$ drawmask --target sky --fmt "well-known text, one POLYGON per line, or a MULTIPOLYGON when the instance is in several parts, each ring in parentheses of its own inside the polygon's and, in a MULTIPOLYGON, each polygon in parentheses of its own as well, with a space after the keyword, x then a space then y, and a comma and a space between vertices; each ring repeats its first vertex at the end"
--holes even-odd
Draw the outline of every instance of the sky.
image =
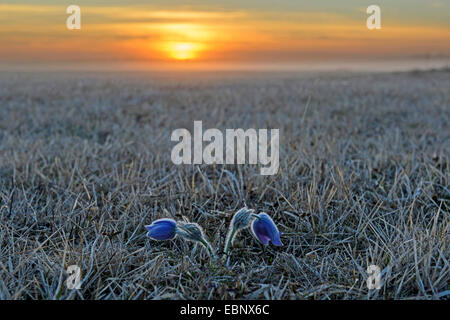
POLYGON ((401 59, 419 57, 450 57, 450 0, 328 0, 305 1, 301 0, 194 0, 110 1, 89 0, 54 1, 49 0, 33 1, 11 1, 0 1, 0 63, 9 64, 34 63, 72 64, 77 63, 108 63, 117 65, 136 62, 177 67, 188 65, 206 66, 255 64, 266 65, 292 65, 298 63, 374 59, 401 59), (68 30, 66 26, 66 8, 73 3, 81 8, 81 30, 68 30), (373 3, 381 7, 381 30, 369 30, 366 26, 367 15, 366 8, 373 3))

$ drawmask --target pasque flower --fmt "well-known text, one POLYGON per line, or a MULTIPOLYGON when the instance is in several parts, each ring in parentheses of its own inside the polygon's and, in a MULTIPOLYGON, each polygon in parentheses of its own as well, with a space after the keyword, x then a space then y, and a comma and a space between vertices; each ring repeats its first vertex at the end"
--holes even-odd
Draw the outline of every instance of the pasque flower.
POLYGON ((163 218, 155 221, 151 225, 147 225, 144 227, 148 230, 147 236, 155 240, 170 240, 175 238, 177 229, 177 225, 175 221, 167 218, 163 218))
POLYGON ((179 222, 177 228, 176 233, 180 236, 187 240, 198 242, 199 242, 207 248, 211 256, 215 256, 211 246, 207 240, 205 239, 202 228, 197 224, 196 223, 184 222, 179 222))
POLYGON ((224 252, 227 253, 237 233, 241 230, 249 226, 250 223, 254 212, 254 210, 244 207, 236 212, 233 217, 230 225, 226 239, 225 244, 224 252))
POLYGON ((257 239, 266 245, 270 242, 276 246, 282 246, 282 243, 280 239, 281 234, 270 216, 263 212, 255 216, 256 219, 253 222, 251 228, 253 233, 257 239))
POLYGON ((154 221, 151 225, 147 225, 144 227, 148 230, 147 236, 155 240, 170 240, 174 239, 177 235, 181 237, 186 240, 192 241, 199 242, 207 248, 210 255, 214 257, 214 252, 209 242, 205 239, 204 234, 202 229, 199 225, 195 223, 185 222, 177 222, 171 219, 164 218, 154 221))

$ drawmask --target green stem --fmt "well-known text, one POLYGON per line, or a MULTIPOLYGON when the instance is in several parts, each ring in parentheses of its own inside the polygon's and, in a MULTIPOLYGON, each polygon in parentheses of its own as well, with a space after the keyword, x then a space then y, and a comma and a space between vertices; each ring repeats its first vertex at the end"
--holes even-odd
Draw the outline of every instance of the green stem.
POLYGON ((203 239, 202 238, 201 242, 208 250, 212 258, 214 255, 214 253, 211 247, 207 241, 203 239))
POLYGON ((211 246, 209 244, 206 240, 202 239, 201 242, 208 250, 210 254, 210 267, 214 274, 216 273, 215 270, 213 263, 213 259, 215 256, 211 246))
POLYGON ((231 243, 237 231, 234 227, 227 242, 224 250, 225 254, 227 254, 231 245, 231 243))

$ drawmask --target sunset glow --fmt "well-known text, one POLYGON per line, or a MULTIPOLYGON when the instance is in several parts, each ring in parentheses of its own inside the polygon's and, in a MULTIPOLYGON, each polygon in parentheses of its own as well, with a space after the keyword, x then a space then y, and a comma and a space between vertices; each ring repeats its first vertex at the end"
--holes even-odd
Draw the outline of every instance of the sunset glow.
POLYGON ((199 48, 198 44, 192 43, 181 42, 177 42, 175 43, 171 43, 168 45, 169 49, 169 56, 177 60, 188 60, 196 58, 199 48))
POLYGON ((450 53, 450 24, 446 16, 450 9, 443 1, 418 2, 413 10, 406 0, 393 2, 381 1, 382 15, 382 30, 368 31, 365 25, 366 17, 365 7, 349 0, 342 1, 338 9, 334 1, 325 0, 319 5, 304 1, 294 5, 292 1, 282 0, 276 5, 266 2, 256 6, 251 0, 231 1, 228 5, 212 0, 206 8, 203 1, 187 7, 177 0, 169 5, 162 1, 156 1, 150 6, 136 0, 136 5, 122 5, 116 0, 106 7, 102 1, 78 1, 82 14, 81 30, 69 31, 65 28, 66 8, 57 1, 48 0, 41 5, 29 5, 25 1, 10 1, 0 4, 0 43, 0 62, 74 62, 143 61, 152 63, 193 61, 208 64, 226 63, 231 64, 259 63, 264 64, 279 64, 336 59, 403 57, 426 56, 431 55, 448 57, 450 53))

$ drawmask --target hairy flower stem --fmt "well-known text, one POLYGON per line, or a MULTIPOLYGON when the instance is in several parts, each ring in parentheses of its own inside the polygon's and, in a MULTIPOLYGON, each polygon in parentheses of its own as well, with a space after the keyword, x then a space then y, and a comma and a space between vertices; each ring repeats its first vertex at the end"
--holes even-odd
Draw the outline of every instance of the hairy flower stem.
POLYGON ((213 262, 213 259, 215 259, 215 255, 213 250, 209 243, 205 240, 203 239, 199 241, 208 249, 208 251, 210 258, 210 267, 214 274, 216 273, 213 262))
POLYGON ((227 242, 225 246, 224 252, 226 253, 224 254, 228 254, 228 252, 234 237, 237 231, 236 227, 235 229, 234 227, 229 235, 227 242))
MULTIPOLYGON (((228 234, 227 241, 226 239, 226 244, 224 249, 224 253, 227 255, 229 251, 233 240, 235 236, 238 231, 238 229, 237 228, 233 228, 228 234)), ((251 214, 252 217, 257 219, 261 219, 260 218, 259 216, 255 214, 251 214)))
POLYGON ((213 251, 210 245, 206 240, 202 239, 200 242, 207 248, 209 253, 211 257, 214 257, 215 256, 213 251))

